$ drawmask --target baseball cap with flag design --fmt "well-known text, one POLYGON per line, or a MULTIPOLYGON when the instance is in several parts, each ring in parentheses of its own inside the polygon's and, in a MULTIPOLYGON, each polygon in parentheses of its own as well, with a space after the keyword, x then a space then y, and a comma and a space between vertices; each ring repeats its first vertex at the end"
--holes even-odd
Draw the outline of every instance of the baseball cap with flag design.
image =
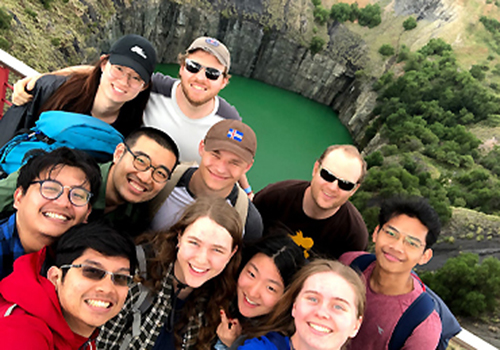
POLYGON ((257 145, 256 135, 253 130, 249 126, 238 120, 222 120, 211 127, 208 131, 205 137, 204 144, 205 149, 207 152, 221 150, 231 152, 242 158, 246 163, 252 163, 255 156, 257 145))
POLYGON ((226 67, 226 72, 228 72, 230 67, 230 54, 226 46, 215 38, 207 37, 200 37, 195 39, 187 49, 187 53, 190 53, 196 50, 201 49, 213 55, 218 59, 220 63, 226 67))

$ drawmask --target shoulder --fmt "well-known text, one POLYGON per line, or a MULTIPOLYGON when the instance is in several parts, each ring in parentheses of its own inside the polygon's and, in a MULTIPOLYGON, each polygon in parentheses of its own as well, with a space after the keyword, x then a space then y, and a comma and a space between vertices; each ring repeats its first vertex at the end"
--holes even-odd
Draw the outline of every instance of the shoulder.
POLYGON ((57 75, 47 74, 48 75, 44 75, 37 80, 34 89, 44 89, 57 88, 67 81, 68 77, 66 76, 61 76, 57 75))
POLYGON ((158 72, 153 74, 151 78, 152 86, 152 92, 155 92, 165 96, 166 97, 171 97, 172 92, 172 88, 174 84, 177 80, 169 76, 158 72))
POLYGON ((409 350, 432 349, 436 349, 439 342, 440 337, 442 329, 441 321, 438 313, 434 310, 424 321, 417 326, 411 335, 407 340, 402 350, 409 350))
POLYGON ((283 349, 283 346, 279 345, 286 345, 287 349, 289 346, 289 342, 288 338, 276 332, 270 332, 266 336, 262 336, 257 338, 253 338, 245 341, 244 345, 240 346, 239 349, 251 350, 254 349, 265 349, 274 350, 283 349), (280 342, 282 344, 276 344, 280 342))
POLYGON ((219 101, 219 106, 217 111, 216 114, 225 119, 227 119, 242 120, 242 119, 235 107, 228 103, 226 100, 219 96, 217 96, 217 97, 219 101))
POLYGON ((361 256, 369 255, 368 254, 368 253, 360 251, 355 251, 353 252, 347 252, 341 255, 338 260, 344 264, 346 265, 350 265, 355 259, 361 256))
POLYGON ((29 350, 34 349, 39 350, 52 349, 54 345, 52 333, 47 324, 42 320, 25 313, 24 311, 19 312, 15 311, 12 315, 5 317, 0 317, 0 336, 2 348, 9 349, 29 350))
POLYGON ((303 193, 310 183, 308 181, 296 180, 287 180, 278 182, 268 185, 257 193, 255 196, 254 201, 257 200, 257 202, 263 198, 267 198, 267 196, 271 196, 275 195, 288 197, 297 193, 303 193))

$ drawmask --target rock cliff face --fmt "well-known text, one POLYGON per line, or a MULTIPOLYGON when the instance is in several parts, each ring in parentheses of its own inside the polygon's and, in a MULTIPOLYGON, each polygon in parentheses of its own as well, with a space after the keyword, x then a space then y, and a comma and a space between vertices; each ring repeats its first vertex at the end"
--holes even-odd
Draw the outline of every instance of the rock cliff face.
POLYGON ((349 129, 355 141, 361 139, 376 97, 370 88, 371 81, 355 79, 355 72, 362 69, 367 62, 366 46, 360 37, 349 31, 342 25, 334 23, 328 28, 329 41, 322 52, 313 56, 308 48, 307 31, 315 25, 311 22, 312 4, 310 0, 281 0, 271 1, 253 0, 239 1, 235 0, 187 1, 181 3, 173 1, 146 0, 127 3, 118 0, 114 2, 117 12, 99 33, 104 33, 105 37, 93 37, 89 46, 101 42, 103 49, 123 33, 135 32, 148 37, 157 48, 160 62, 176 62, 177 54, 185 49, 196 36, 203 35, 215 36, 227 45, 232 55, 231 73, 259 80, 278 87, 293 91, 319 102, 330 106, 339 113, 342 121, 349 129))

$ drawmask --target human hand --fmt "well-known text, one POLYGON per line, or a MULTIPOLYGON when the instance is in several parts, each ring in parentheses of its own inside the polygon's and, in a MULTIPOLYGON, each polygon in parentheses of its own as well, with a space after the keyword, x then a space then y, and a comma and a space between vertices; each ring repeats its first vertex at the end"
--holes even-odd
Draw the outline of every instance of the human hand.
POLYGON ((42 75, 37 75, 26 77, 18 81, 14 85, 12 100, 12 104, 19 106, 25 104, 30 101, 34 97, 27 92, 33 90, 36 82, 42 75))
POLYGON ((217 328, 216 332, 219 339, 229 348, 237 338, 237 337, 241 335, 242 330, 241 325, 237 319, 228 319, 227 315, 222 308, 220 311, 221 318, 221 322, 217 328))

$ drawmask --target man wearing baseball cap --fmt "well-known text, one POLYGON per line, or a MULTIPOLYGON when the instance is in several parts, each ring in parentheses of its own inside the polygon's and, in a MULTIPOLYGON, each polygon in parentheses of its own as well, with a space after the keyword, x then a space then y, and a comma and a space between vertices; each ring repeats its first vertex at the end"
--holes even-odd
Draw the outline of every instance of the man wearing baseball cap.
POLYGON ((223 120, 212 126, 208 131, 204 139, 199 144, 198 150, 201 158, 199 167, 182 164, 177 167, 167 185, 152 202, 151 208, 152 220, 152 228, 156 230, 170 228, 181 216, 185 207, 194 202, 197 197, 206 196, 215 196, 226 198, 239 212, 244 224, 244 240, 248 242, 261 237, 263 228, 262 219, 259 213, 244 191, 238 186, 237 182, 253 165, 257 144, 255 133, 249 126, 240 121, 234 120, 223 120))

